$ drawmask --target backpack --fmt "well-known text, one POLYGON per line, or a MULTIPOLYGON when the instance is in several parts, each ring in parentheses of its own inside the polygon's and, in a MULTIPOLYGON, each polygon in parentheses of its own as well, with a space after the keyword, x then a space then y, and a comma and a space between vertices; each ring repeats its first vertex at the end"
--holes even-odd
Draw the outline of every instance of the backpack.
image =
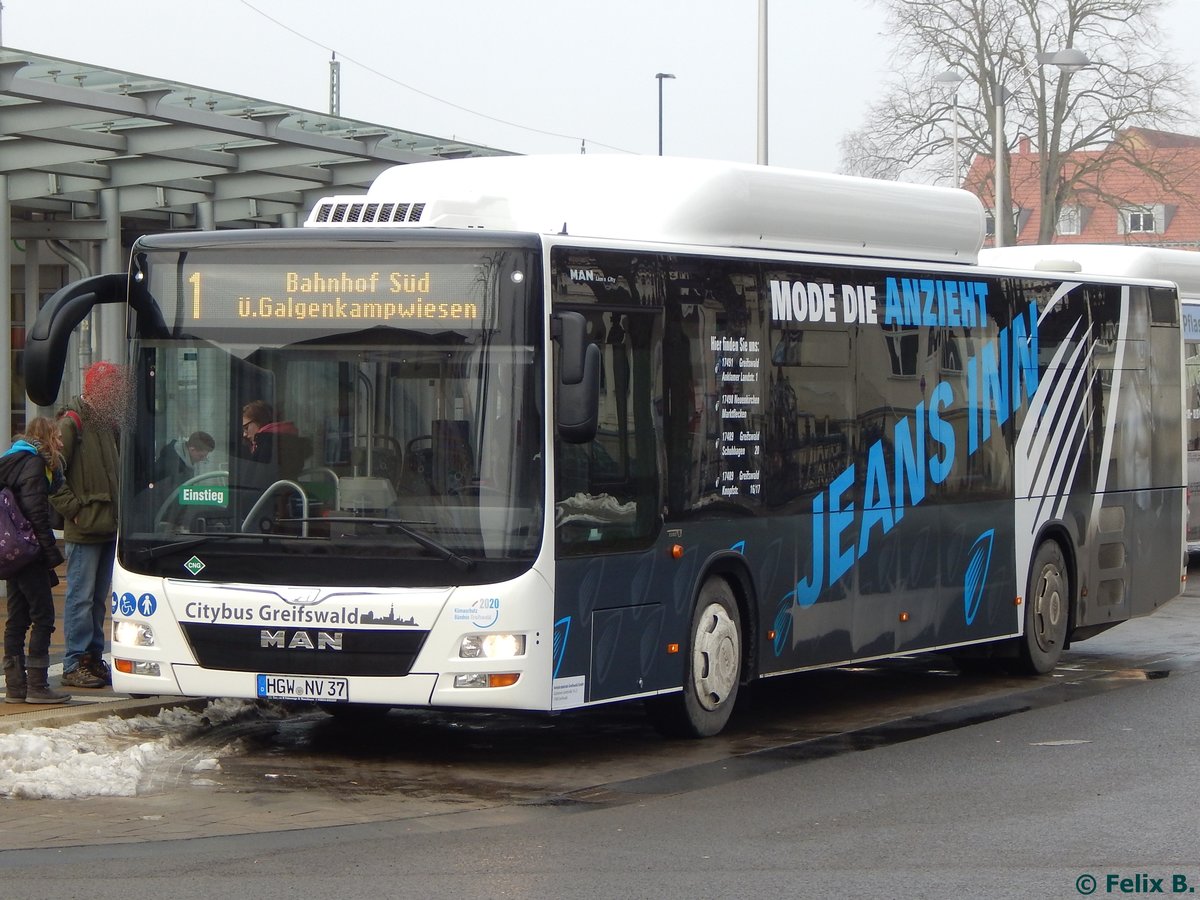
POLYGON ((8 579, 13 577, 37 559, 41 552, 41 548, 33 526, 24 515, 11 488, 7 487, 0 489, 0 578, 8 579))

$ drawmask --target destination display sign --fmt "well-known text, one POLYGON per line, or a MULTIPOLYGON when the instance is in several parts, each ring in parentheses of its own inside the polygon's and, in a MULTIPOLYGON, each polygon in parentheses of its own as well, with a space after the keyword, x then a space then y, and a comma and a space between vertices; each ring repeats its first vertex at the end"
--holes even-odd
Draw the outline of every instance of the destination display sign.
POLYGON ((153 270, 152 290, 161 302, 173 296, 178 298, 177 320, 187 324, 224 327, 329 328, 366 328, 382 326, 422 329, 437 329, 479 325, 485 320, 490 290, 487 269, 479 264, 375 265, 301 265, 263 260, 251 264, 211 261, 193 255, 179 267, 160 266, 153 270))

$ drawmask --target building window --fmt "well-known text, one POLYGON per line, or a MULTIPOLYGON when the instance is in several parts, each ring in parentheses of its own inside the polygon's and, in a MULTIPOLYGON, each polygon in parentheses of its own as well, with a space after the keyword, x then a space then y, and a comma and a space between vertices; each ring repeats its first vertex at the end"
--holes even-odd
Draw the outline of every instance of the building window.
POLYGON ((1127 230, 1131 233, 1141 232, 1148 233, 1153 233, 1155 230, 1155 218, 1153 212, 1148 210, 1130 211, 1127 214, 1127 230))
POLYGON ((1060 207, 1056 229, 1058 235, 1080 235, 1082 228, 1082 211, 1080 207, 1072 205, 1060 207))
POLYGON ((903 327, 897 324, 884 324, 883 328, 890 360, 893 377, 915 377, 917 373, 917 362, 920 339, 919 330, 914 327, 903 327))
POLYGON ((1133 206, 1118 208, 1118 230, 1120 234, 1164 234, 1169 224, 1175 206, 1163 204, 1156 204, 1149 206, 1133 206))
MULTIPOLYGON (((1028 212, 1023 213, 1020 207, 1014 206, 1012 210, 1012 214, 1014 233, 1019 235, 1022 226, 1028 217, 1028 212)), ((994 237, 995 233, 995 224, 994 209, 988 208, 985 212, 985 237, 994 237)))

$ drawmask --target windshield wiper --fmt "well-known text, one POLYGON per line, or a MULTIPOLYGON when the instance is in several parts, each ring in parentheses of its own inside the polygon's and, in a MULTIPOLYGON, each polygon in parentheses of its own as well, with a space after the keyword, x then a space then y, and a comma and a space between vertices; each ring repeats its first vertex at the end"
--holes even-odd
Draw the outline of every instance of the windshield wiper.
POLYGON ((213 534, 205 535, 163 544, 140 548, 132 551, 135 556, 146 559, 153 559, 176 551, 187 550, 217 540, 223 540, 230 537, 235 537, 239 535, 213 534))
POLYGON ((153 559, 175 552, 184 551, 213 542, 232 542, 242 540, 253 540, 261 542, 290 541, 305 540, 297 536, 256 532, 211 532, 189 538, 147 547, 140 547, 131 551, 133 555, 141 559, 153 559))
POLYGON ((461 570, 468 570, 475 565, 475 561, 469 557, 460 554, 449 547, 412 526, 416 524, 429 524, 423 522, 419 523, 408 520, 375 517, 329 516, 278 519, 279 522, 361 524, 400 532, 424 548, 432 552, 461 570))

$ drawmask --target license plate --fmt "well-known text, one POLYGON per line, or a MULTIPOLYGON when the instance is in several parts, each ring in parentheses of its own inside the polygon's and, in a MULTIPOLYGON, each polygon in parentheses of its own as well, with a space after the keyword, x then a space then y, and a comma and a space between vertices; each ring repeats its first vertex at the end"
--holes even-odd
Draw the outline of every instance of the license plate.
POLYGON ((349 701, 348 690, 347 678, 283 675, 257 674, 257 697, 265 699, 298 700, 306 700, 332 702, 345 702, 349 701))

